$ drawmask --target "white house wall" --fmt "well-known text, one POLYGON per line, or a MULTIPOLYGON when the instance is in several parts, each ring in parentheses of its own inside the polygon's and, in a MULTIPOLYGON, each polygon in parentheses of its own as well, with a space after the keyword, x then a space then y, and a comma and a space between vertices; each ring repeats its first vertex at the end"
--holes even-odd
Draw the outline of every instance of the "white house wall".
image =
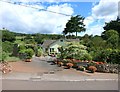
POLYGON ((66 45, 65 41, 66 42, 64 39, 62 43, 59 39, 58 41, 57 41, 53 43, 49 46, 49 55, 50 53, 50 48, 54 48, 55 53, 59 53, 58 48, 62 46, 65 46, 66 45))

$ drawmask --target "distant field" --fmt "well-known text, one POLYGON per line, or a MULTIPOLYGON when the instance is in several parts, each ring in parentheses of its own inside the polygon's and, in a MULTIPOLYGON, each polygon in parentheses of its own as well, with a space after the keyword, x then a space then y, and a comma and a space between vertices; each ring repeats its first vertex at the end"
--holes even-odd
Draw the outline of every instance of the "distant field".
POLYGON ((21 45, 25 44, 23 40, 22 42, 21 39, 25 38, 25 36, 16 36, 15 44, 16 43, 17 43, 21 45))

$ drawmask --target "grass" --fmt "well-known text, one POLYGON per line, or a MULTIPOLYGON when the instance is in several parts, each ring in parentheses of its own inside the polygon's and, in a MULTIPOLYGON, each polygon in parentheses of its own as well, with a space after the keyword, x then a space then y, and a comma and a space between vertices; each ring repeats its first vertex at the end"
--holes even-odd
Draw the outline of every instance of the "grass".
POLYGON ((16 39, 14 43, 16 43, 20 45, 24 45, 25 43, 26 42, 20 40, 26 37, 24 36, 16 36, 16 39))
POLYGON ((25 41, 17 40, 13 43, 18 43, 20 45, 24 45, 25 43, 23 42, 25 41))
POLYGON ((17 57, 12 56, 8 56, 5 60, 5 61, 12 62, 20 61, 21 60, 17 57))

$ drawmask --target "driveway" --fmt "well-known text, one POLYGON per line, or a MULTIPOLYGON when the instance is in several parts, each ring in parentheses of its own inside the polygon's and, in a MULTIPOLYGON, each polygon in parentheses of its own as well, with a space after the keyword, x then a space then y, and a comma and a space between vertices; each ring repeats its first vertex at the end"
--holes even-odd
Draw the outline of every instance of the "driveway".
POLYGON ((51 64, 46 61, 52 61, 50 60, 54 58, 48 57, 33 57, 32 62, 26 62, 22 61, 9 63, 12 65, 13 69, 13 70, 11 73, 2 75, 2 86, 4 90, 28 90, 26 89, 33 90, 73 90, 71 89, 76 90, 102 90, 117 90, 118 88, 118 76, 117 74, 103 73, 97 73, 91 74, 75 70, 76 69, 63 69, 60 67, 55 66, 57 65, 49 65, 51 64))

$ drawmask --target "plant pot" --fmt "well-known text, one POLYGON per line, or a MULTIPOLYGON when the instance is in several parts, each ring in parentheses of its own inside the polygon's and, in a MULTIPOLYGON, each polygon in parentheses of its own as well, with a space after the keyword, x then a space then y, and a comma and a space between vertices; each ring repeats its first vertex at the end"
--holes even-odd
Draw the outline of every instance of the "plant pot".
POLYGON ((98 69, 94 66, 89 66, 88 70, 92 73, 93 73, 98 69))
POLYGON ((73 64, 71 63, 67 63, 68 70, 69 69, 73 67, 73 64))
POLYGON ((30 59, 26 59, 25 62, 31 62, 33 60, 30 59))

